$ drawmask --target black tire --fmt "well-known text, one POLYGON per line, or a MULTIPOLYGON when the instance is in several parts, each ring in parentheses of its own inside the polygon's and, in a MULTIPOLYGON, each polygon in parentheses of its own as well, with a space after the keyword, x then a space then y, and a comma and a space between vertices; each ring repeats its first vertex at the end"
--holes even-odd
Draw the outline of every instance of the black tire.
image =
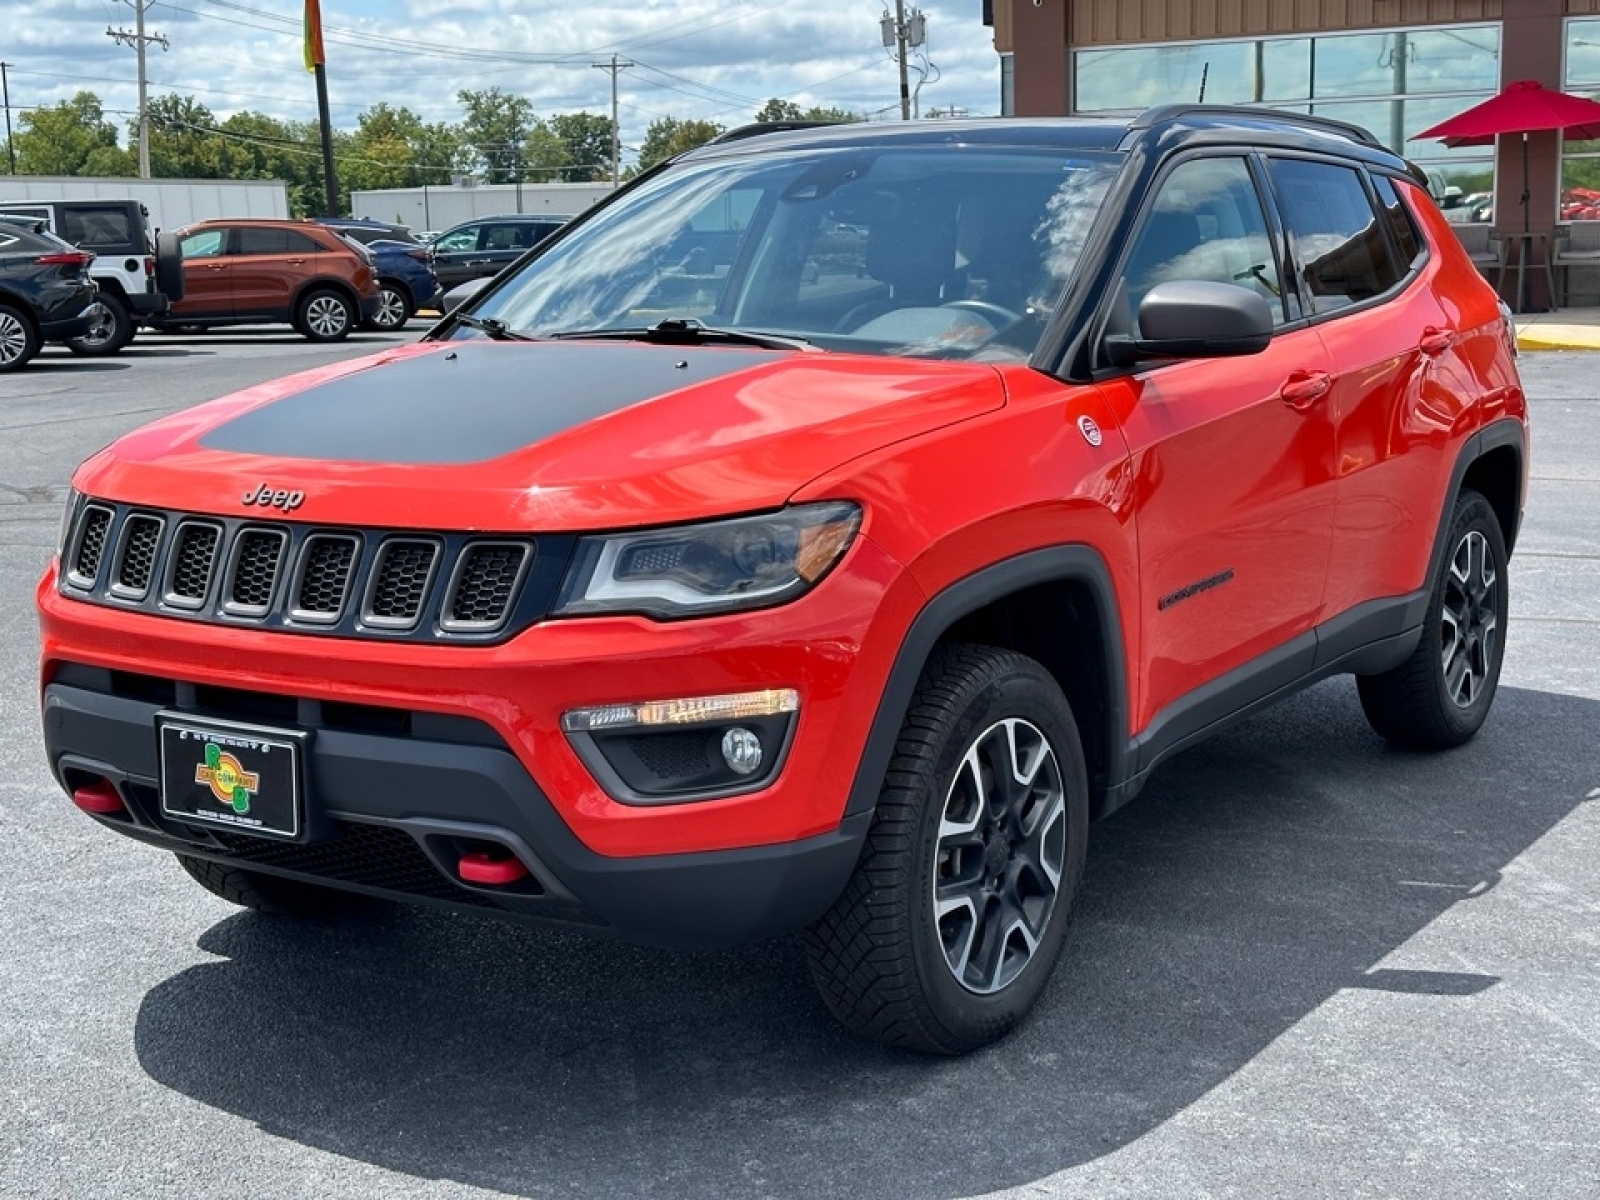
POLYGON ((231 903, 258 911, 309 917, 328 917, 372 907, 374 900, 365 896, 181 854, 174 854, 183 869, 206 890, 231 903))
POLYGON ((38 353, 40 344, 37 331, 22 310, 11 305, 0 303, 0 373, 21 369, 38 353))
POLYGON ((123 301, 114 294, 102 292, 96 300, 102 312, 90 332, 78 338, 69 339, 66 344, 73 353, 85 356, 108 356, 118 352, 131 342, 135 333, 135 326, 123 301))
POLYGON ((382 332, 394 332, 403 328, 415 312, 408 292, 403 286, 386 280, 379 280, 380 302, 374 317, 362 322, 363 328, 382 332))
POLYGON ((186 282, 178 237, 174 232, 162 232, 156 237, 156 285, 173 305, 185 298, 186 282))
POLYGON ((923 673, 888 768, 861 859, 842 895, 805 936, 813 980, 832 1015, 851 1031, 895 1046, 938 1054, 962 1054, 1000 1038, 1024 1018, 1047 982, 1063 945, 1083 872, 1089 809, 1084 755, 1068 702, 1054 679, 1037 662, 1013 652, 982 646, 950 646, 939 649, 923 673), (1014 785, 1018 760, 1031 762, 1026 786, 1014 785), (1010 788, 983 789, 1004 778, 1014 781, 1010 788))
POLYGON ((295 310, 294 327, 311 342, 330 343, 344 340, 356 325, 358 315, 354 305, 345 295, 331 288, 313 288, 302 297, 295 310))
POLYGON ((1463 744, 1477 733, 1492 706, 1502 663, 1508 611, 1507 557, 1502 531, 1492 507, 1482 495, 1469 489, 1462 491, 1455 504, 1443 558, 1434 581, 1421 639, 1411 656, 1397 668, 1381 674, 1358 677, 1358 692, 1367 721, 1378 734, 1395 744, 1422 749, 1445 749, 1463 744))

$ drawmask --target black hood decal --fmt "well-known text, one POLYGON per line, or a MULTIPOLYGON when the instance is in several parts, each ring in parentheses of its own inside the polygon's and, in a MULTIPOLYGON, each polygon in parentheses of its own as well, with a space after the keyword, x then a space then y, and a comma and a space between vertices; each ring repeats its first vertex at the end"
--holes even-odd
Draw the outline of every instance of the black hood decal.
POLYGON ((474 463, 501 457, 577 426, 660 395, 770 362, 784 352, 745 349, 647 346, 633 343, 505 344, 469 341, 450 345, 447 349, 359 371, 263 405, 204 434, 199 443, 207 449, 255 455, 413 465, 474 463))

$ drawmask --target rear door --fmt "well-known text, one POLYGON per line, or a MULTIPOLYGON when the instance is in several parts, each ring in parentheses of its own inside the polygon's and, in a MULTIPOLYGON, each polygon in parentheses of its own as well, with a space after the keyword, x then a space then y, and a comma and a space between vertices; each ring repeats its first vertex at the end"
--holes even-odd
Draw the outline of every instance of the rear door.
POLYGON ((233 248, 233 301, 236 315, 288 320, 297 288, 317 272, 317 256, 326 252, 321 244, 300 231, 278 227, 242 226, 236 230, 233 248))

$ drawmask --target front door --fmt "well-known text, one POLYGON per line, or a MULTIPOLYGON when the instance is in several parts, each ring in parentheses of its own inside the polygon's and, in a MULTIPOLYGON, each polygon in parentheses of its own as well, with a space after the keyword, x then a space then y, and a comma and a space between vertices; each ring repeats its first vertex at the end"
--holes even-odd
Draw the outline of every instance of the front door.
POLYGON ((450 230, 432 243, 435 272, 443 289, 447 291, 458 284, 480 276, 483 272, 477 260, 483 257, 479 252, 479 241, 483 226, 477 222, 450 230))
POLYGON ((193 317, 229 317, 233 315, 231 258, 228 253, 229 229, 225 227, 211 227, 189 233, 178 241, 185 279, 183 300, 172 304, 171 313, 172 318, 193 317))
MULTIPOLYGON (((1314 647, 1305 635, 1320 619, 1329 561, 1334 507, 1334 426, 1324 400, 1331 383, 1330 359, 1315 329, 1285 327, 1262 354, 1153 363, 1101 385, 1122 423, 1130 451, 1139 558, 1142 665, 1131 696, 1136 732, 1176 715, 1175 702, 1184 701, 1181 724, 1205 723, 1202 688, 1241 668, 1271 673, 1309 668, 1314 647)), ((1280 325, 1297 315, 1285 304, 1277 252, 1251 164, 1243 156, 1191 159, 1171 169, 1142 220, 1124 268, 1132 312, 1151 287, 1170 280, 1207 280, 1251 288, 1270 300, 1280 325)))

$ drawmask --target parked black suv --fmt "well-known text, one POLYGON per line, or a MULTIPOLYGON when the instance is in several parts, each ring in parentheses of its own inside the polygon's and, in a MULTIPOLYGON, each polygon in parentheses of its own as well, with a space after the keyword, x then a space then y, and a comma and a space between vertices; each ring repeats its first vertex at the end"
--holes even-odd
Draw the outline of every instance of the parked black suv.
POLYGON ((95 256, 89 270, 99 288, 99 306, 87 332, 68 341, 69 348, 78 354, 105 355, 116 353, 130 342, 138 327, 168 311, 169 304, 183 297, 183 270, 175 246, 159 247, 149 231, 147 206, 133 199, 95 199, 10 202, 0 204, 0 217, 15 215, 40 220, 57 236, 95 256))
POLYGON ((97 288, 88 271, 94 255, 69 245, 44 230, 41 222, 22 219, 10 220, 0 214, 0 373, 19 369, 36 355, 42 342, 80 337, 88 330, 95 316, 97 288))
POLYGON ((567 215, 541 214, 505 214, 473 219, 443 232, 429 244, 434 253, 434 268, 442 289, 446 291, 469 280, 490 277, 554 233, 573 218, 567 215))

